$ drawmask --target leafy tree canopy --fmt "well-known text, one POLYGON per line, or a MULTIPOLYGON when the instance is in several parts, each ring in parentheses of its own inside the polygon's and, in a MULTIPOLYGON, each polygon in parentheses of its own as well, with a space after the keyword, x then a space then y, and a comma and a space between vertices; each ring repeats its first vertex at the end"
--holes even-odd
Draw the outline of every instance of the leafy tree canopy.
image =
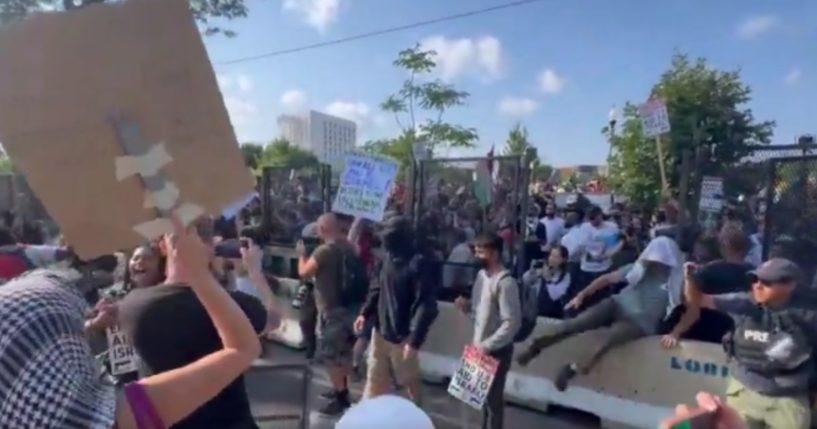
MULTIPOLYGON (((680 164, 684 150, 705 149, 696 173, 700 175, 720 175, 736 166, 750 151, 750 146, 770 143, 775 122, 771 121, 758 122, 746 104, 751 100, 751 89, 741 80, 740 70, 724 71, 713 68, 703 57, 693 60, 684 54, 675 53, 669 68, 651 90, 651 96, 663 99, 667 105, 672 129, 670 133, 662 138, 668 179, 672 187, 677 187, 680 179, 680 164)), ((635 103, 628 103, 623 110, 620 132, 612 138, 613 151, 610 163, 611 183, 616 190, 625 194, 633 201, 650 205, 656 204, 661 192, 657 150, 654 139, 645 137, 635 103)), ((610 131, 605 127, 604 134, 610 131)))
POLYGON ((432 150, 443 147, 472 147, 478 138, 477 130, 444 121, 444 116, 450 109, 464 105, 471 94, 458 90, 453 86, 438 79, 428 81, 428 76, 433 72, 437 65, 435 61, 436 52, 422 49, 418 44, 413 47, 400 51, 393 65, 407 72, 409 77, 404 81, 400 90, 381 103, 381 109, 394 115, 395 120, 401 130, 400 142, 409 142, 426 141, 432 150))
POLYGON ((267 166, 274 167, 283 167, 295 169, 317 166, 320 162, 314 154, 291 144, 287 139, 279 138, 269 143, 263 150, 258 167, 263 167, 267 166))
MULTIPOLYGON (((235 33, 215 25, 211 21, 217 19, 232 19, 246 17, 248 10, 245 0, 190 0, 190 5, 194 15, 201 25, 205 34, 210 35, 220 33, 232 37, 235 33)), ((117 1, 115 0, 1 0, 0 5, 0 24, 11 22, 21 19, 30 13, 40 11, 70 10, 94 4, 117 1)))

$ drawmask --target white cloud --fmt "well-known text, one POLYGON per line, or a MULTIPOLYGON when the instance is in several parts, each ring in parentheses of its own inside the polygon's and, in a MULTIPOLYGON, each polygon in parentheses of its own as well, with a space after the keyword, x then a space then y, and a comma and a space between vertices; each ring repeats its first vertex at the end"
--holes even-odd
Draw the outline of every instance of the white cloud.
POLYGON ((467 73, 481 75, 490 79, 495 79, 501 75, 503 64, 502 46, 499 40, 491 36, 487 36, 477 39, 466 38, 454 39, 448 39, 443 36, 433 36, 421 41, 422 49, 433 50, 438 54, 435 58, 437 65, 437 71, 443 80, 450 81, 467 73))
POLYGON ((539 103, 533 99, 521 97, 509 97, 502 98, 498 106, 498 110, 500 114, 511 117, 522 117, 530 115, 538 109, 539 103))
POLYGON ((769 31, 779 23, 779 19, 773 15, 760 15, 756 16, 750 17, 743 21, 737 28, 737 34, 740 38, 749 40, 750 39, 754 39, 769 31))
POLYGON ((247 75, 241 74, 236 77, 236 83, 239 91, 244 92, 251 92, 254 88, 254 81, 247 75))
POLYGON ((330 25, 336 21, 340 11, 341 5, 341 0, 284 0, 283 5, 284 10, 292 11, 302 16, 308 24, 322 33, 326 31, 330 25))
POLYGON ((792 85, 796 84, 800 79, 802 74, 801 70, 798 68, 793 68, 785 77, 785 83, 792 85))
POLYGON ((239 141, 245 141, 249 139, 247 133, 247 128, 257 116, 259 112, 256 106, 250 101, 234 96, 224 96, 224 102, 230 117, 230 119, 239 141))
POLYGON ((563 90, 566 83, 566 79, 558 74, 555 70, 548 68, 539 73, 538 81, 541 91, 550 94, 558 94, 563 90))
POLYGON ((245 93, 252 91, 254 88, 254 81, 250 76, 242 73, 238 73, 234 74, 217 74, 217 81, 222 92, 225 93, 235 90, 245 93))
POLYGON ((285 112, 290 113, 297 113, 303 111, 307 108, 308 100, 306 94, 302 91, 298 89, 292 89, 285 92, 281 97, 280 102, 285 112))
POLYGON ((361 128, 366 127, 372 121, 371 110, 368 105, 360 101, 356 102, 338 100, 331 103, 325 107, 326 113, 353 121, 361 128))

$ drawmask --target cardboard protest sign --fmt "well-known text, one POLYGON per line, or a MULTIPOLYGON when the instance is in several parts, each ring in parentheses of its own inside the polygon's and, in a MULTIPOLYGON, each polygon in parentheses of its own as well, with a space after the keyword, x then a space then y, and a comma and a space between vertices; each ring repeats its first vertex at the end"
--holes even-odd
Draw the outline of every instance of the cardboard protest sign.
POLYGON ((397 162, 391 159, 363 154, 355 154, 347 156, 345 169, 340 179, 340 183, 332 209, 336 212, 379 222, 383 219, 384 213, 393 184, 399 169, 397 162))
POLYGON ((641 119, 644 132, 647 137, 655 137, 670 132, 670 123, 666 104, 661 99, 653 98, 639 106, 639 114, 641 119))
POLYGON ((229 119, 201 38, 186 0, 132 0, 122 3, 97 5, 66 13, 38 14, 0 31, 0 139, 16 166, 24 172, 31 186, 81 257, 88 258, 130 247, 168 231, 166 215, 176 209, 186 222, 201 213, 215 214, 253 191, 254 180, 244 165, 229 119))
POLYGON ((448 389, 449 394, 466 404, 478 410, 482 409, 498 369, 499 361, 471 345, 467 345, 465 349, 458 369, 451 379, 448 389))

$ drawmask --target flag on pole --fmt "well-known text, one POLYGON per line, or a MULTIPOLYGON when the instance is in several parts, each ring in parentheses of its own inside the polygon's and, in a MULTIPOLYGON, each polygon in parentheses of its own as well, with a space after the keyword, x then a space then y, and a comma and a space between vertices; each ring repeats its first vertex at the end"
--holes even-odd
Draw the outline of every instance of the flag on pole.
POLYGON ((483 208, 487 207, 491 204, 493 195, 493 190, 494 150, 493 145, 491 149, 488 153, 486 159, 478 161, 476 167, 474 174, 475 190, 475 195, 483 208))

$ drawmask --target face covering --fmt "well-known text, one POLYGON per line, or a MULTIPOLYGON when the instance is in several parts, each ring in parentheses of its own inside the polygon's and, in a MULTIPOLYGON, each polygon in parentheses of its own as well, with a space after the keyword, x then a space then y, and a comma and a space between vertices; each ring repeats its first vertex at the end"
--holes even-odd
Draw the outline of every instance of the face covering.
POLYGON ((487 259, 483 258, 476 258, 476 262, 479 267, 484 269, 488 268, 489 263, 487 259))

